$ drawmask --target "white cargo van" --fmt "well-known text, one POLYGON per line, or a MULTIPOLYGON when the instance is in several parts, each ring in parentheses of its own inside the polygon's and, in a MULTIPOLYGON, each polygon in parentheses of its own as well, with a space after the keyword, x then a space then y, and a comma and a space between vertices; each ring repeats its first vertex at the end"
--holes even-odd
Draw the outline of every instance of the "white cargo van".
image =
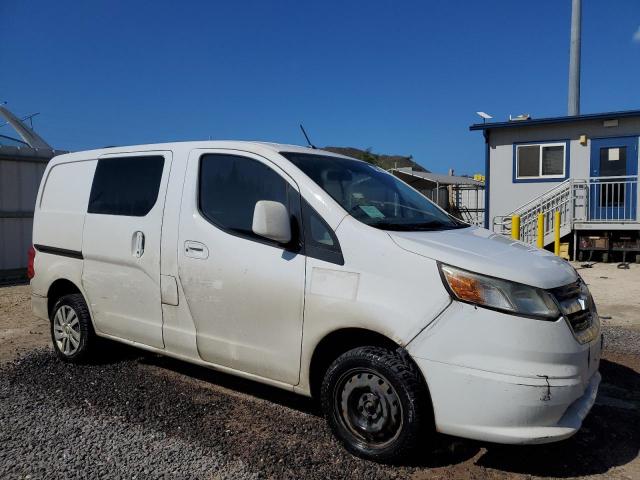
POLYGON ((569 263, 546 252, 460 222, 389 173, 361 161, 315 149, 255 142, 210 141, 136 146, 73 153, 55 157, 46 168, 36 203, 31 266, 34 313, 50 321, 54 349, 63 361, 78 361, 90 354, 99 336, 319 398, 331 429, 352 453, 387 462, 414 450, 427 448, 429 430, 475 439, 506 443, 541 443, 564 439, 575 433, 594 402, 600 379, 598 370, 601 347, 600 322, 589 290, 569 263))

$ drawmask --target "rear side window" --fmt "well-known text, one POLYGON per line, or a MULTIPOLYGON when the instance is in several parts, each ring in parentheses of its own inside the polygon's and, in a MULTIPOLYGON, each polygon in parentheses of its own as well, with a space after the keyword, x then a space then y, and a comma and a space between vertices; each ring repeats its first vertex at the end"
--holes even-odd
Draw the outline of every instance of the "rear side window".
MULTIPOLYGON (((210 222, 227 231, 264 242, 262 238, 254 234, 252 230, 253 216, 256 203, 261 200, 277 201, 286 205, 294 217, 299 208, 299 194, 276 172, 261 162, 242 156, 219 154, 206 154, 201 157, 199 180, 199 207, 202 213, 210 222)), ((296 227, 292 223, 292 231, 296 227)))
POLYGON ((89 200, 88 211, 90 213, 141 217, 147 215, 156 203, 164 164, 164 156, 137 156, 116 158, 100 159, 97 164, 89 200))

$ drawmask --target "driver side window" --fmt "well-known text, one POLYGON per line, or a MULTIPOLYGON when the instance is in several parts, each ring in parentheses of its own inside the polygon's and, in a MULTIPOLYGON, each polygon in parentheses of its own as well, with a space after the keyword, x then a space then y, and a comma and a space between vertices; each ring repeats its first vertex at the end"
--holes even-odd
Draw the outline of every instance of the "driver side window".
POLYGON ((201 157, 199 176, 198 205, 201 213, 211 223, 230 234, 283 248, 276 243, 254 234, 252 229, 254 209, 257 202, 263 200, 277 201, 287 206, 291 217, 292 240, 287 249, 342 266, 344 261, 338 240, 334 232, 321 217, 284 178, 266 165, 256 160, 237 155, 219 154, 206 154, 201 157), (300 249, 304 239, 304 250, 300 249))
MULTIPOLYGON (((252 227, 254 210, 257 202, 261 200, 277 201, 288 207, 292 222, 292 232, 297 232, 297 221, 299 209, 299 193, 290 186, 280 175, 263 163, 243 156, 222 154, 206 154, 201 157, 199 177, 199 192, 198 205, 203 216, 215 225, 231 234, 267 243, 271 242, 253 233, 252 227)), ((294 235, 294 241, 297 242, 298 235, 294 235)))

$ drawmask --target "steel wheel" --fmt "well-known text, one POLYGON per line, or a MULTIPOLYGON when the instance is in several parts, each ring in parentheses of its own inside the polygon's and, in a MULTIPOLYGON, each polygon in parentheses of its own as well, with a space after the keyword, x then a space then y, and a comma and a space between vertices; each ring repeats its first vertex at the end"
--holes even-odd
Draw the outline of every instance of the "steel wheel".
POLYGON ((399 436, 403 423, 403 414, 401 401, 396 391, 387 379, 379 373, 369 369, 362 368, 347 371, 339 379, 335 393, 335 407, 339 415, 340 422, 365 446, 369 448, 383 448, 399 436))
POLYGON ((80 346, 82 335, 78 316, 74 309, 67 305, 62 305, 56 312, 53 322, 53 328, 54 340, 60 352, 67 356, 72 356, 77 352, 80 346))

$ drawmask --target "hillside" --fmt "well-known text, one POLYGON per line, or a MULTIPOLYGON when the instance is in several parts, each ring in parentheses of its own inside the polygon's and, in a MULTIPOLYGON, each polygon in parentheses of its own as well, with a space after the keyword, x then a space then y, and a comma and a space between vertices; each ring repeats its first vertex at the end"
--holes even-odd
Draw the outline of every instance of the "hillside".
POLYGON ((413 161, 412 156, 388 155, 374 153, 369 149, 364 150, 352 147, 341 147, 328 146, 321 149, 366 161, 387 170, 394 168, 410 167, 415 170, 429 172, 425 168, 413 161))

